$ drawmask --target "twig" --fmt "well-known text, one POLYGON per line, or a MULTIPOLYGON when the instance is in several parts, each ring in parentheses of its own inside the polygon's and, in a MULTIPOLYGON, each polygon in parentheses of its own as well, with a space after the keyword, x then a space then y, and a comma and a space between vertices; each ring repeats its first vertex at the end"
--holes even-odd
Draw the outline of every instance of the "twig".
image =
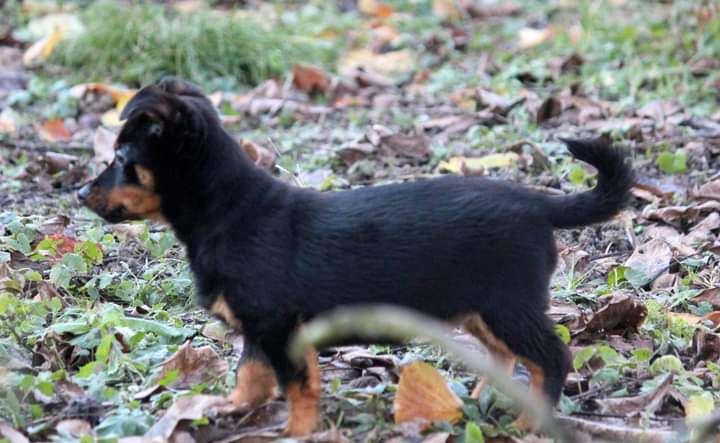
MULTIPOLYGON (((306 187, 303 182, 296 173, 293 173, 285 168, 277 164, 277 163, 273 166, 282 172, 287 174, 291 176, 295 182, 298 187, 302 188, 306 187)), ((268 142, 275 152, 279 160, 283 156, 274 142, 271 137, 267 137, 268 142)))
POLYGON ((451 328, 445 323, 408 309, 387 305, 364 305, 351 308, 340 308, 305 324, 293 338, 289 347, 290 357, 299 364, 303 361, 306 351, 311 347, 321 348, 351 338, 406 341, 416 337, 421 336, 458 358, 470 369, 484 375, 499 390, 523 408, 538 427, 559 441, 572 441, 568 434, 558 424, 553 416, 551 407, 546 401, 519 387, 491 357, 478 354, 466 348, 449 337, 451 328))
POLYGON ((18 149, 43 153, 49 151, 86 151, 90 152, 91 148, 86 144, 73 143, 63 144, 57 144, 49 145, 41 143, 24 142, 18 141, 0 139, 0 148, 18 149))

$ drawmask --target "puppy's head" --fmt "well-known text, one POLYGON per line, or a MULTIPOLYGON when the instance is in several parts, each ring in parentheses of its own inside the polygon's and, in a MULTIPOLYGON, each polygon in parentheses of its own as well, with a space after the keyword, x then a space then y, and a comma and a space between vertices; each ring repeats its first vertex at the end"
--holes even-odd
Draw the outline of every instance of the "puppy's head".
POLYGON ((207 131, 219 124, 217 114, 209 101, 198 87, 178 79, 170 78, 140 90, 129 102, 121 113, 121 120, 126 120, 117 138, 114 159, 98 177, 78 191, 78 199, 86 206, 111 223, 146 218, 164 220, 161 204, 164 192, 175 184, 183 170, 188 171, 186 165, 196 156, 206 137, 207 131))

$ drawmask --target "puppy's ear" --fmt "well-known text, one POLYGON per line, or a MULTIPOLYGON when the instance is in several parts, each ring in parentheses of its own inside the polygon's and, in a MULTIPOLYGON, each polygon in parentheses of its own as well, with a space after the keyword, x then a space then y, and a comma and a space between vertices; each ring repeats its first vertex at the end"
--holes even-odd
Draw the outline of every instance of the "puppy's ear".
POLYGON ((134 118, 140 115, 145 116, 152 124, 147 128, 152 135, 161 135, 165 128, 170 124, 177 123, 180 118, 180 109, 178 109, 178 103, 170 97, 161 89, 158 86, 152 85, 143 88, 137 92, 124 108, 120 115, 120 120, 124 120, 134 118))
POLYGON ((163 91, 173 94, 184 96, 192 96, 205 98, 205 95, 201 88, 193 83, 173 76, 167 76, 160 80, 157 85, 163 91))

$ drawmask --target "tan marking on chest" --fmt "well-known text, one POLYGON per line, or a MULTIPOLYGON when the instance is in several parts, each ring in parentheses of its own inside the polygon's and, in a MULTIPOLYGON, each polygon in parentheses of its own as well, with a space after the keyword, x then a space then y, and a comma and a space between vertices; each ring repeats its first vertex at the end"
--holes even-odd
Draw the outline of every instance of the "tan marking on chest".
POLYGON ((224 320, 225 322, 233 328, 238 331, 242 331, 242 324, 238 318, 235 315, 230 307, 224 294, 218 295, 210 308, 210 312, 224 320))

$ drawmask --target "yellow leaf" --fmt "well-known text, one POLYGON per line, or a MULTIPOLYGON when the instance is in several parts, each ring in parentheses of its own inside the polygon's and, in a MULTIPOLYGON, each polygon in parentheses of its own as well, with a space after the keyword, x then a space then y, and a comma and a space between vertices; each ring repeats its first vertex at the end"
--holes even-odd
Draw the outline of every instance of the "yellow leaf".
POLYGON ((346 74, 353 70, 361 67, 379 74, 390 75, 400 75, 407 74, 416 68, 417 64, 417 58, 415 53, 409 49, 405 49, 377 54, 368 49, 357 49, 348 52, 340 59, 338 65, 340 74, 346 74))
POLYGON ((53 31, 47 36, 39 40, 27 49, 23 55, 23 62, 25 66, 31 66, 47 60, 63 37, 63 30, 59 27, 55 27, 53 31))
POLYGON ((480 172, 485 169, 492 168, 501 168, 510 166, 516 164, 519 159, 519 154, 512 152, 493 154, 476 158, 454 157, 440 163, 437 169, 442 172, 460 173, 467 169, 470 172, 480 172))
POLYGON ((457 5, 455 0, 433 0, 432 7, 433 13, 441 19, 444 20, 450 19, 451 20, 456 19, 460 17, 460 12, 457 5))
POLYGON ((104 113, 101 117, 101 121, 104 126, 111 127, 118 127, 122 125, 120 118, 121 110, 117 108, 111 109, 104 113))
POLYGON ((379 2, 376 0, 358 0, 358 7, 359 11, 366 15, 375 17, 384 18, 388 17, 392 15, 393 11, 392 7, 386 4, 379 2))
POLYGON ((712 395, 708 392, 704 392, 704 393, 692 395, 689 400, 685 408, 686 420, 695 421, 702 419, 710 415, 715 408, 715 403, 712 395))
POLYGON ((433 421, 446 421, 455 424, 462 416, 462 402, 458 396, 448 388, 447 383, 434 367, 421 361, 416 361, 403 368, 394 402, 394 419, 396 423, 415 420, 423 419, 429 423, 433 421))
POLYGON ((526 27, 521 29, 518 34, 518 46, 522 49, 528 49, 539 45, 548 41, 555 36, 555 30, 551 27, 540 29, 526 27))

